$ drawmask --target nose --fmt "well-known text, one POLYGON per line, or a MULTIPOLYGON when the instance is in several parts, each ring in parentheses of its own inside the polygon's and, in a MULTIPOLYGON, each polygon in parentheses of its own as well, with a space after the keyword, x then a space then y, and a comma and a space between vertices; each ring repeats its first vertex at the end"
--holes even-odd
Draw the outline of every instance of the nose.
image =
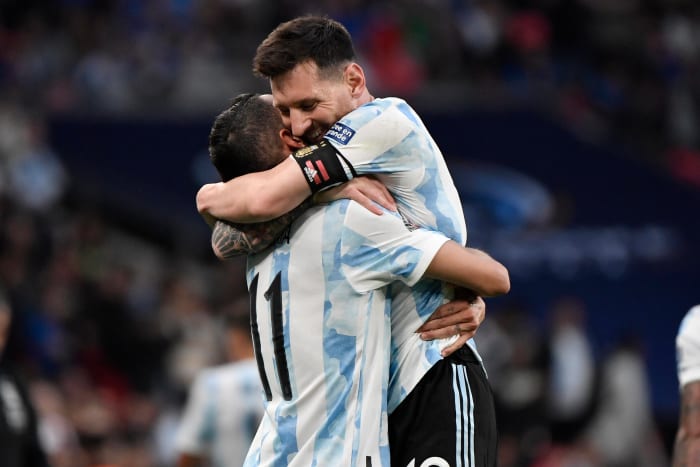
POLYGON ((302 137, 309 128, 311 122, 307 115, 300 111, 292 109, 290 112, 290 124, 291 130, 293 135, 297 137, 302 137))

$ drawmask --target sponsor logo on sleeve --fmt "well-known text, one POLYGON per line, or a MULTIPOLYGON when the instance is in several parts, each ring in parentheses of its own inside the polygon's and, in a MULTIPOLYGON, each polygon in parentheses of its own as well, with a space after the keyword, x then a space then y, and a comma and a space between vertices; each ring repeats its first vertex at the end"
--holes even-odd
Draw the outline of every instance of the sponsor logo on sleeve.
POLYGON ((342 123, 335 123, 331 129, 326 133, 325 137, 333 140, 343 145, 348 144, 354 135, 356 131, 346 125, 342 123))

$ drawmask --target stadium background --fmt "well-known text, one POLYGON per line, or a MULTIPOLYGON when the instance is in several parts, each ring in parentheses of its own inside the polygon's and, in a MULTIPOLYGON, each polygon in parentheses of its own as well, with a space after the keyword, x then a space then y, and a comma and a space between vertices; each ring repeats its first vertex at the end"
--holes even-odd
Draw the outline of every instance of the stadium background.
POLYGON ((20 367, 32 386, 47 446, 57 467, 106 462, 128 467, 172 465, 172 436, 188 383, 199 368, 221 361, 217 320, 226 304, 245 292, 242 261, 220 264, 209 251, 207 229, 196 213, 193 197, 201 183, 216 180, 207 160, 206 139, 211 120, 238 92, 267 90, 267 83, 250 75, 250 61, 257 44, 279 22, 306 12, 325 13, 343 22, 352 33, 373 94, 402 96, 418 110, 448 159, 463 198, 471 245, 485 249, 511 269, 512 292, 506 298, 489 300, 487 320, 478 337, 498 397, 503 431, 501 466, 567 465, 575 460, 593 465, 666 465, 677 421, 678 399, 673 340, 682 315, 698 301, 698 211, 700 196, 700 6, 692 0, 462 0, 306 2, 233 0, 70 0, 56 1, 0 1, 0 282, 10 297, 17 316, 6 358, 20 367), (586 397, 597 402, 586 412, 586 397))

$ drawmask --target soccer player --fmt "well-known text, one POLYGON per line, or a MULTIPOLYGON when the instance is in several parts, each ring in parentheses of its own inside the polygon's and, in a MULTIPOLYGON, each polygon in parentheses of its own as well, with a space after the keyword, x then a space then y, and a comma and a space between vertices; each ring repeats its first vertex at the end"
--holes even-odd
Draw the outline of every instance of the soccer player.
POLYGON ((676 340, 679 385, 681 392, 681 404, 680 419, 673 454, 673 467, 695 467, 700 466, 700 408, 700 304, 688 311, 681 323, 676 340))
POLYGON ((254 355, 250 332, 249 302, 246 296, 228 307, 224 315, 224 324, 226 329, 224 345, 229 363, 202 370, 191 385, 188 399, 177 435, 178 467, 198 467, 209 465, 224 467, 241 467, 262 415, 262 406, 260 402, 261 386, 254 355))
MULTIPOLYGON (((291 228, 289 234, 271 250, 249 257, 248 279, 254 313, 252 318, 256 355, 267 399, 266 413, 245 465, 271 464, 275 462, 314 465, 389 465, 386 434, 387 407, 406 398, 400 375, 404 373, 404 379, 424 375, 420 367, 431 364, 410 350, 420 345, 410 338, 424 320, 420 314, 432 309, 444 299, 440 282, 428 280, 415 283, 424 273, 468 287, 483 295, 507 292, 508 282, 506 269, 483 253, 463 248, 437 232, 419 229, 412 232, 398 215, 386 213, 378 217, 353 202, 342 200, 326 206, 311 207, 291 228)), ((474 460, 483 454, 474 446, 472 410, 481 398, 490 398, 489 388, 451 362, 442 369, 452 369, 448 380, 432 379, 434 386, 410 407, 428 404, 432 417, 424 413, 422 431, 399 432, 398 443, 406 439, 437 436, 440 442, 405 443, 397 455, 392 445, 392 465, 404 465, 429 459, 455 465, 489 465, 485 460, 474 460), (444 415, 453 421, 449 433, 434 430, 445 425, 444 415), (460 420, 459 430, 455 430, 454 419, 460 420)), ((210 154, 224 181, 232 176, 226 161, 238 161, 249 167, 260 161, 262 170, 278 161, 262 154, 258 157, 240 148, 261 147, 261 143, 250 144, 251 139, 270 142, 283 127, 278 114, 258 96, 240 96, 230 109, 219 115, 210 136, 210 154), (272 131, 266 133, 245 131, 249 122, 267 119, 272 131)), ((472 370, 482 370, 477 359, 472 360, 472 370)), ((287 152, 281 147, 278 158, 287 152)))

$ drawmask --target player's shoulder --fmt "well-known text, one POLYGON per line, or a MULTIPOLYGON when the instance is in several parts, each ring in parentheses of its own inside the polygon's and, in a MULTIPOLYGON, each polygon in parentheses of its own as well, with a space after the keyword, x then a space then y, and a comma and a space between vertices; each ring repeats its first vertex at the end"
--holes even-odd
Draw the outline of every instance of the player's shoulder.
POLYGON ((405 100, 395 97, 386 97, 382 98, 376 98, 369 102, 358 107, 344 116, 340 121, 352 125, 350 126, 366 123, 379 117, 386 118, 391 115, 395 118, 403 118, 407 115, 412 115, 416 113, 405 100))
POLYGON ((679 338, 690 336, 700 341, 700 305, 696 305, 689 310, 685 315, 682 320, 679 327, 678 334, 679 338))

